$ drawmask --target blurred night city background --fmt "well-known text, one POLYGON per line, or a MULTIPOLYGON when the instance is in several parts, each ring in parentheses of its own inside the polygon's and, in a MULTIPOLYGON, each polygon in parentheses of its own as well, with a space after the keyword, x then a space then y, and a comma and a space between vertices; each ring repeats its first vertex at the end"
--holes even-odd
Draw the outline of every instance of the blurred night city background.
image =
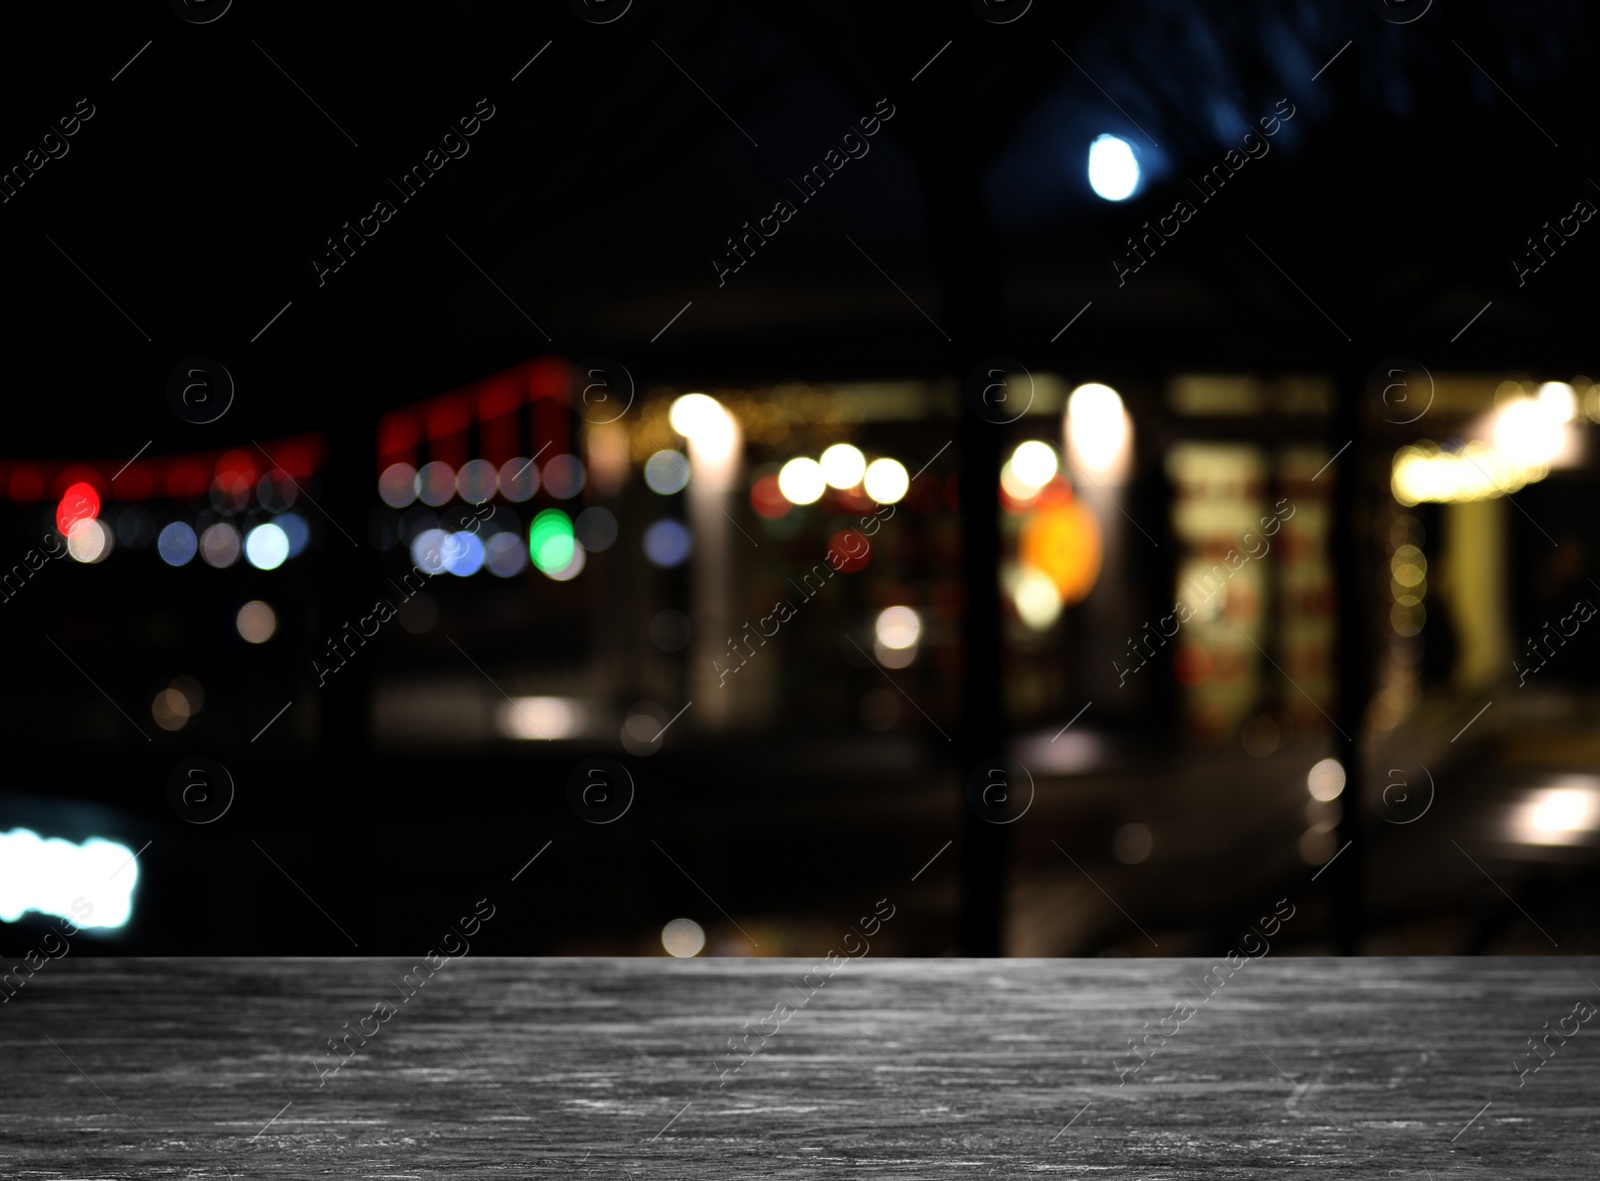
POLYGON ((485 955, 821 955, 888 898, 874 955, 1214 955, 1286 898, 1295 910, 1271 943, 1282 954, 1600 953, 1600 527, 1593 516, 1600 418, 1593 270, 1600 244, 1590 5, 1392 2, 1057 4, 650 1, 430 6, 174 3, 12 10, 0 214, 8 263, 6 419, 0 442, 0 622, 6 762, 0 785, 0 953, 20 957, 64 916, 83 921, 80 954, 412 954, 487 897, 499 914, 471 943, 485 955))

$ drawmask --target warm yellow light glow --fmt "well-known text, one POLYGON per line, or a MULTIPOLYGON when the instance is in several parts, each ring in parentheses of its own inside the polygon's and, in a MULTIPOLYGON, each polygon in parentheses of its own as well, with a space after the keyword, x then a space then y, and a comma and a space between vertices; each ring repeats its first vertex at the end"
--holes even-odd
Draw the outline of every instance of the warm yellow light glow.
POLYGON ((819 500, 827 486, 821 465, 814 460, 804 457, 797 457, 784 464, 778 475, 779 490, 794 505, 809 505, 819 500))
POLYGON ((1118 466, 1129 440, 1129 425, 1121 397, 1114 389, 1100 383, 1088 383, 1075 388, 1069 396, 1067 406, 1067 432, 1069 441, 1080 463, 1094 471, 1108 471, 1118 466))
POLYGON ((821 454, 820 465, 825 481, 834 488, 844 490, 852 488, 861 482, 866 470, 866 460, 861 451, 848 443, 839 443, 829 447, 821 454))
POLYGON ((693 920, 681 918, 672 920, 665 925, 661 933, 661 941, 664 948, 670 955, 680 958, 688 958, 696 955, 705 947, 706 937, 703 928, 693 920))
POLYGON ((693 437, 709 424, 714 424, 724 411, 718 402, 703 393, 689 393, 676 398, 669 409, 669 422, 673 430, 687 438, 693 437))
POLYGON ((672 428, 691 442, 693 451, 691 458, 717 464, 730 458, 737 447, 739 432, 735 420, 719 402, 702 393, 692 393, 681 396, 674 401, 669 411, 669 422, 672 428))
POLYGON ((1391 575, 1395 583, 1404 588, 1415 588, 1424 581, 1427 570, 1427 560, 1418 547, 1408 544, 1397 548, 1391 559, 1391 575))
POLYGON ((277 624, 276 615, 270 604, 260 600, 253 600, 244 604, 236 614, 236 628, 241 638, 252 644, 260 644, 270 640, 275 633, 277 624))
POLYGON ((1552 404, 1541 398, 1517 398, 1506 403, 1496 412, 1491 433, 1496 448, 1513 464, 1530 469, 1547 465, 1562 451, 1565 441, 1564 419, 1558 416, 1565 408, 1559 406, 1560 398, 1553 400, 1558 408, 1553 410, 1552 404))
POLYGON ((574 737, 584 732, 587 718, 582 703, 572 698, 537 696, 512 698, 501 705, 499 711, 499 729, 504 736, 524 740, 554 740, 574 737))
POLYGON ((1307 774, 1307 790, 1314 799, 1325 802, 1336 799, 1343 791, 1346 781, 1346 774, 1341 762, 1332 758, 1325 758, 1316 763, 1307 774))
POLYGON ((864 489, 869 497, 878 504, 893 504, 901 500, 908 490, 910 483, 905 467, 894 459, 880 458, 867 465, 863 479, 864 489))
POLYGON ((1480 442, 1469 443, 1457 452, 1444 452, 1431 442, 1425 441, 1399 449, 1393 460, 1391 482, 1393 494, 1401 504, 1409 506, 1424 502, 1452 503, 1481 500, 1513 493, 1528 484, 1544 478, 1548 471, 1543 465, 1527 466, 1514 462, 1497 447, 1480 442))
POLYGON ((1513 838, 1522 843, 1546 845, 1566 845, 1580 843, 1600 829, 1600 787, 1587 780, 1580 780, 1585 785, 1547 788, 1532 793, 1516 812, 1513 819, 1513 838))
POLYGON ((879 613, 875 625, 875 635, 878 643, 889 649, 900 650, 911 648, 918 643, 921 633, 921 621, 916 611, 908 606, 892 606, 879 613))
POLYGON ((1577 416, 1579 405, 1577 393, 1572 385, 1564 382, 1545 382, 1538 389, 1536 398, 1540 408, 1557 422, 1566 423, 1573 421, 1577 416))
POLYGON ((1019 445, 1011 457, 1010 464, 1015 478, 1023 484, 1035 488, 1042 488, 1054 478, 1058 469, 1058 459, 1055 449, 1048 444, 1038 440, 1030 440, 1019 445))
POLYGON ((1012 595, 1019 616, 1025 625, 1036 631, 1045 631, 1055 624, 1060 615, 1063 606, 1061 594, 1051 577, 1037 569, 1023 568, 1012 595))
POLYGON ((1029 502, 1041 491, 1040 487, 1023 481, 1016 473, 1013 460, 1008 459, 1002 466, 1000 477, 1001 487, 1009 498, 1021 502, 1029 502))

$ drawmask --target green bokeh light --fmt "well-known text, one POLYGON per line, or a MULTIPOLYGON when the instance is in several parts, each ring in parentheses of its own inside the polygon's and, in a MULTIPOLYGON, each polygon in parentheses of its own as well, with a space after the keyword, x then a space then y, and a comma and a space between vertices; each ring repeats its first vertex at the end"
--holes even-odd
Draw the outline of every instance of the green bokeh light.
POLYGON ((575 549, 574 527, 570 518, 562 510, 552 508, 541 511, 531 524, 529 534, 529 550, 532 563, 546 575, 562 572, 572 562, 575 549))

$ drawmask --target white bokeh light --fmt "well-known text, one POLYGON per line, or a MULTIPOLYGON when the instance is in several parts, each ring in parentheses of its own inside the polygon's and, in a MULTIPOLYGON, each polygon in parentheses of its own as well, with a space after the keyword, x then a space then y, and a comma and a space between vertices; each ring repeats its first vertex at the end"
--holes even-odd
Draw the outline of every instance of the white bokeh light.
POLYGON ((1014 475, 1022 484, 1040 489, 1054 478, 1058 470, 1058 459, 1055 450, 1047 443, 1037 440, 1029 440, 1019 445, 1011 457, 1011 465, 1014 475))
POLYGON ((671 955, 678 958, 689 958, 698 954, 705 947, 706 937, 703 928, 692 919, 680 918, 672 920, 665 925, 661 933, 661 941, 664 949, 671 955))
POLYGON ((1013 601, 1019 616, 1027 627, 1036 631, 1045 631, 1055 624, 1061 613, 1063 602, 1059 591, 1053 580, 1041 571, 1025 568, 1018 579, 1013 595, 1013 601))
POLYGON ((249 532, 244 543, 245 555, 250 565, 262 570, 276 569, 288 558, 290 546, 288 535, 279 525, 269 522, 256 527, 249 532))
POLYGON ((1537 469, 1549 464, 1562 450, 1567 439, 1562 416, 1563 406, 1559 399, 1528 398, 1524 397, 1505 402, 1495 414, 1491 430, 1494 446, 1513 463, 1526 468, 1537 469))
POLYGON ((1600 828, 1600 784, 1588 776, 1572 776, 1555 786, 1532 792, 1513 814, 1511 827, 1513 838, 1522 843, 1541 845, 1573 845, 1587 843, 1600 828))
POLYGON ((804 457, 797 457, 784 464, 778 475, 779 490, 794 505, 809 505, 819 500, 827 486, 823 470, 817 461, 804 457))
POLYGON ((1101 198, 1111 201, 1122 201, 1133 195, 1139 185, 1140 169, 1131 144, 1116 135, 1105 134, 1096 138, 1090 145, 1088 157, 1088 177, 1091 188, 1101 198))
POLYGON ((730 459, 737 448, 740 435, 736 421, 720 403, 703 393, 692 393, 676 398, 669 411, 669 423, 675 431, 690 441, 693 446, 693 458, 703 461, 720 462, 730 459))
POLYGON ((889 649, 902 650, 914 647, 918 643, 921 633, 921 621, 916 611, 908 606, 898 605, 886 608, 878 614, 875 624, 875 637, 878 643, 889 649))
POLYGON ((86 517, 73 523, 68 534, 67 546, 70 556, 79 563, 91 564, 102 560, 110 552, 111 534, 100 521, 94 518, 86 517))
POLYGON ((131 896, 139 875, 139 866, 130 847, 93 836, 79 845, 60 838, 42 838, 31 830, 20 828, 0 834, 0 921, 15 922, 27 911, 66 918, 81 927, 123 927, 132 912, 131 896))
POLYGON ((879 458, 867 466, 863 479, 864 490, 869 497, 878 504, 894 504, 901 500, 908 490, 910 481, 904 466, 896 460, 889 458, 879 458))
POLYGON ((866 468, 866 460, 861 451, 849 443, 839 443, 828 447, 820 456, 820 466, 827 485, 842 490, 853 488, 862 481, 866 468))
POLYGON ((1324 758, 1315 764, 1307 774, 1307 791, 1314 799, 1325 802, 1335 800, 1342 792, 1346 782, 1346 773, 1341 763, 1334 758, 1324 758))
POLYGON ((1113 388, 1099 383, 1086 383, 1073 390, 1068 399, 1067 416, 1067 435, 1074 457, 1093 472, 1110 472, 1124 461, 1129 442, 1130 427, 1121 397, 1113 388))

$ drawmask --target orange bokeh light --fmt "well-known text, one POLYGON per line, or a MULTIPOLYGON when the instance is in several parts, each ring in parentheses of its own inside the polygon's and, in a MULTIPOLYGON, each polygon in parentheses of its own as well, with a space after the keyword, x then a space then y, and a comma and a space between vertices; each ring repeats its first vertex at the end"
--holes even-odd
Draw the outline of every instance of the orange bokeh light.
POLYGON ((1051 578, 1066 605, 1081 601, 1093 587, 1101 570, 1103 551, 1101 531, 1093 515, 1077 501, 1062 500, 1034 512, 1023 525, 1020 543, 1021 564, 1038 570, 1051 578))

